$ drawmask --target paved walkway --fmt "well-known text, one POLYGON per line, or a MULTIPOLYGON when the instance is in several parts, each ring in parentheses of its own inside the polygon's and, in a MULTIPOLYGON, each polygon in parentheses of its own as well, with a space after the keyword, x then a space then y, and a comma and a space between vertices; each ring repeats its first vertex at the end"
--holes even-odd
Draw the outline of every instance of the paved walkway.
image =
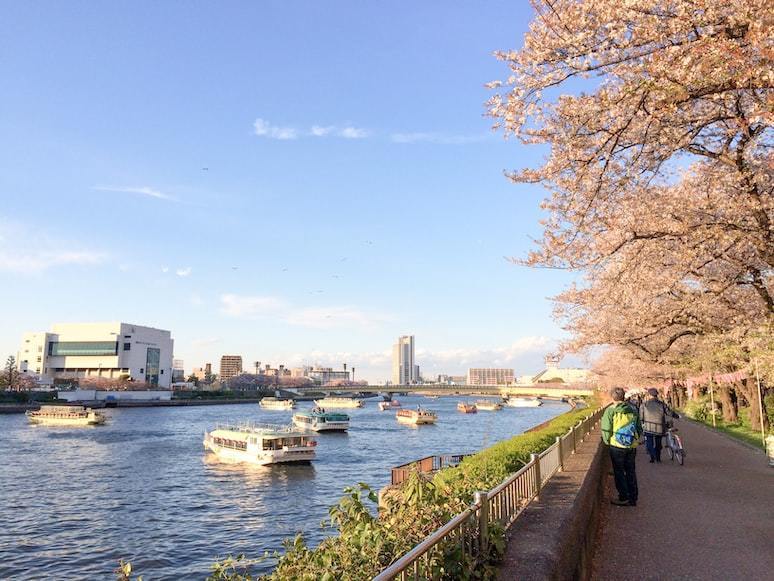
POLYGON ((677 421, 676 425, 683 436, 687 455, 684 467, 670 460, 664 451, 662 464, 650 464, 643 445, 637 451, 639 498, 637 507, 620 507, 606 504, 607 516, 595 557, 593 579, 600 581, 629 579, 646 580, 668 579, 769 581, 774 579, 774 468, 768 467, 765 456, 708 429, 688 421, 677 421))

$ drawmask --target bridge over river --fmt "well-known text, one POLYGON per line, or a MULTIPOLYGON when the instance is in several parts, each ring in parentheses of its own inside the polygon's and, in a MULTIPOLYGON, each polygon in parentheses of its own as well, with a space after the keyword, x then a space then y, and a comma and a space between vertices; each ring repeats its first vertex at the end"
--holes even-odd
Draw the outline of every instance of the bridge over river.
POLYGON ((539 396, 556 399, 589 396, 594 393, 593 387, 584 384, 541 383, 533 385, 455 385, 433 384, 411 385, 378 385, 338 387, 334 386, 317 386, 305 388, 293 388, 298 393, 310 392, 321 393, 354 393, 374 392, 390 394, 409 393, 424 395, 470 395, 475 394, 499 396, 539 396))

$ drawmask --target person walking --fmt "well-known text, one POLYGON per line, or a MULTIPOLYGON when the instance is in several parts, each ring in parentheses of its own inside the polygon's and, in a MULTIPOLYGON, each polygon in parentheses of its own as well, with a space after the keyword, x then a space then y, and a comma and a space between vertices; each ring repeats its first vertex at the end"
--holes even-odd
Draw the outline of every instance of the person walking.
POLYGON ((606 408, 601 421, 601 436, 604 444, 608 446, 618 498, 611 500, 612 504, 623 506, 636 506, 638 498, 638 490, 635 465, 636 457, 636 451, 642 431, 642 427, 639 415, 635 407, 625 401, 625 392, 623 388, 614 388, 611 393, 614 403, 606 408))
POLYGON ((661 463, 662 438, 666 434, 668 418, 679 418, 680 416, 669 408, 666 403, 659 399, 659 394, 657 388, 651 388, 647 390, 648 396, 647 400, 640 406, 639 413, 646 439, 646 448, 650 458, 650 463, 661 463))

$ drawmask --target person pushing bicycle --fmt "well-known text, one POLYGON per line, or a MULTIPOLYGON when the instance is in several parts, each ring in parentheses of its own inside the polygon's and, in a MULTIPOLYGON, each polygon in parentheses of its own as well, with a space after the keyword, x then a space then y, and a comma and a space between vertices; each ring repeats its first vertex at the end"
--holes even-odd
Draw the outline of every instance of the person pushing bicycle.
POLYGON ((657 388, 649 388, 647 391, 648 396, 646 401, 639 407, 639 413, 643 428, 646 440, 646 448, 650 458, 650 463, 661 463, 662 438, 667 432, 669 418, 680 418, 679 414, 670 409, 664 402, 659 399, 659 394, 657 388))

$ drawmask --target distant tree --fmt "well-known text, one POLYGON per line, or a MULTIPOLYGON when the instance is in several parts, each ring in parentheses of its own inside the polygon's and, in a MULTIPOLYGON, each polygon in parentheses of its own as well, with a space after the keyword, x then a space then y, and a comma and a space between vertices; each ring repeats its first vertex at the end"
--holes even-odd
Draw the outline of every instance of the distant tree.
POLYGON ((16 361, 15 357, 11 355, 7 359, 4 371, 5 381, 8 390, 11 391, 18 389, 18 383, 19 373, 16 365, 16 361))
POLYGON ((192 374, 187 378, 187 382, 192 383, 197 387, 199 386, 199 379, 193 374, 192 374))

